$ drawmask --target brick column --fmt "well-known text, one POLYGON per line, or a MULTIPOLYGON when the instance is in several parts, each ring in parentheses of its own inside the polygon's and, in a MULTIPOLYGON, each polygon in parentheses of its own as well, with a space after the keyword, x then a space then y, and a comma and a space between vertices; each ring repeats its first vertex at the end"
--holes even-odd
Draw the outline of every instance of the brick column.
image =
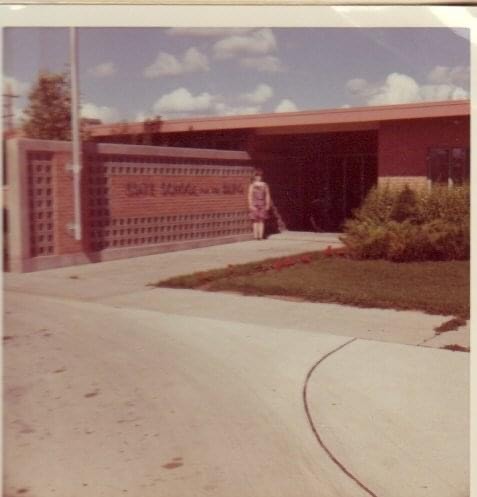
MULTIPOLYGON (((59 255, 74 254, 84 252, 85 243, 84 235, 82 240, 75 240, 73 229, 69 228, 74 222, 74 199, 73 172, 67 168, 71 161, 72 157, 71 152, 56 152, 53 159, 53 172, 55 207, 54 212, 55 246, 55 253, 59 255)), ((83 235, 86 230, 84 224, 84 215, 82 215, 82 229, 83 235)), ((82 195, 82 210, 84 214, 84 195, 82 195)))
POLYGON ((28 264, 30 257, 30 229, 28 187, 27 164, 26 150, 21 141, 14 139, 9 139, 6 145, 6 164, 8 176, 8 185, 9 189, 8 198, 8 209, 9 225, 8 244, 10 270, 14 272, 19 272, 28 271, 28 264))

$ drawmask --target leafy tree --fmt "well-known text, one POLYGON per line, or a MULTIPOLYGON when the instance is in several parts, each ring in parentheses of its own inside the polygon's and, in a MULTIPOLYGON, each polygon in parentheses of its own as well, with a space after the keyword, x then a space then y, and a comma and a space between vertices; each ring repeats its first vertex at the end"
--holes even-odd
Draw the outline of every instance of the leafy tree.
POLYGON ((27 107, 24 111, 23 129, 27 137, 40 139, 71 140, 71 107, 70 84, 68 76, 64 73, 57 73, 41 72, 29 95, 29 102, 27 107))

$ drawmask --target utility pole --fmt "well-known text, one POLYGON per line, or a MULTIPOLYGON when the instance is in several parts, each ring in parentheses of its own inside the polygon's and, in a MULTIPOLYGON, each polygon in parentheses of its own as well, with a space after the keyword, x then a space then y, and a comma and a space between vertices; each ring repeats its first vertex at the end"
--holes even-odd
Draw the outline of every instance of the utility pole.
POLYGON ((74 189, 74 223, 73 227, 75 240, 81 240, 82 236, 81 229, 81 171, 82 167, 79 106, 80 107, 79 96, 78 62, 77 39, 76 27, 70 27, 69 31, 70 39, 70 66, 71 88, 71 100, 72 160, 71 169, 73 173, 74 189))
POLYGON ((10 82, 7 82, 5 86, 5 92, 3 95, 4 100, 3 101, 3 113, 4 131, 12 131, 14 128, 14 113, 13 98, 17 98, 20 96, 15 94, 14 95, 10 82))

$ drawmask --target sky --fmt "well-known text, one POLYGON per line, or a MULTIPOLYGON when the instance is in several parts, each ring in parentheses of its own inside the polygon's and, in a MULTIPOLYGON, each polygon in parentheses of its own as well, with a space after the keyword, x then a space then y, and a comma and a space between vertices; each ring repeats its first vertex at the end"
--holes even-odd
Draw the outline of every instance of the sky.
MULTIPOLYGON (((91 28, 78 28, 80 89, 83 117, 100 118, 103 122, 138 121, 158 116, 167 119, 201 116, 217 116, 299 111, 444 100, 468 99, 470 90, 470 55, 469 32, 464 29, 434 28, 138 28, 91 28)), ((68 50, 69 36, 67 28, 26 28, 8 27, 3 30, 3 85, 8 84, 19 97, 14 99, 17 124, 26 105, 28 92, 41 71, 61 72, 68 69, 68 50)))

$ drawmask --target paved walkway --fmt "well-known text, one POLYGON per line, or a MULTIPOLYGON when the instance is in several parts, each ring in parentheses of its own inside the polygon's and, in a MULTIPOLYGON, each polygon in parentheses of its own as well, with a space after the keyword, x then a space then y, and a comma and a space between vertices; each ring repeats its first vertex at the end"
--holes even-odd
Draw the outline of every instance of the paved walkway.
POLYGON ((190 291, 146 288, 146 284, 171 276, 245 261, 312 250, 334 242, 287 235, 278 238, 27 274, 6 274, 5 279, 5 495, 115 497, 122 495, 137 497, 229 496, 338 497, 459 497, 469 495, 469 374, 469 354, 432 348, 433 328, 446 318, 418 313, 377 310, 190 291))
POLYGON ((441 347, 452 344, 470 347, 469 324, 457 330, 436 336, 434 329, 452 316, 429 315, 419 312, 376 309, 362 309, 338 305, 297 302, 257 297, 247 297, 231 294, 219 294, 186 290, 151 289, 147 285, 170 277, 242 263, 322 249, 341 245, 336 234, 286 232, 262 241, 252 241, 142 257, 21 274, 8 273, 4 275, 4 284, 8 291, 23 291, 27 289, 30 294, 56 296, 154 310, 183 315, 298 329, 306 331, 325 331, 332 334, 418 345, 441 347))

